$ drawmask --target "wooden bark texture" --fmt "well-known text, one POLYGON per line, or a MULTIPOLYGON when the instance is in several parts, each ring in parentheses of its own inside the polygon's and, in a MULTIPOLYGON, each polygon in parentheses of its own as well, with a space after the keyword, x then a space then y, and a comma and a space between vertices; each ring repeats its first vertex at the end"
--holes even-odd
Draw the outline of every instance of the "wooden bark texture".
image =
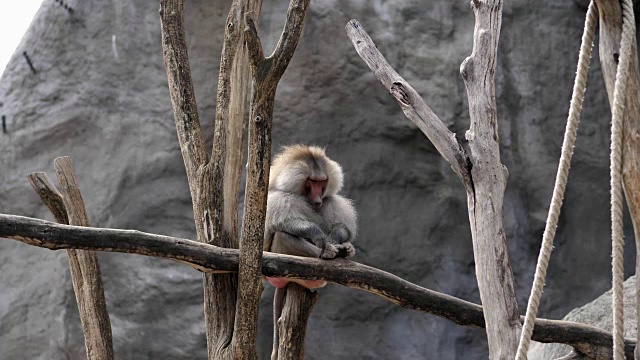
MULTIPOLYGON (((200 271, 215 272, 237 272, 239 261, 239 250, 219 247, 191 240, 145 233, 139 231, 69 226, 21 216, 0 214, 0 238, 14 239, 29 245, 55 250, 72 248, 79 249, 137 254, 177 260, 191 265, 200 271)), ((261 271, 264 276, 306 279, 311 280, 324 280, 375 294, 393 303, 408 309, 426 312, 449 320, 460 325, 485 328, 485 320, 481 306, 418 286, 381 270, 347 260, 334 260, 330 261, 265 252, 262 260, 261 271)), ((611 357, 612 336, 610 332, 588 325, 565 321, 536 319, 532 340, 548 343, 562 343, 572 346, 585 354, 601 354, 599 358, 611 357)), ((627 357, 632 357, 636 342, 628 339, 624 344, 627 357)))
MULTIPOLYGON (((626 200, 633 224, 636 245, 636 249, 640 251, 640 79, 638 67, 637 44, 632 42, 632 63, 629 70, 631 74, 627 80, 625 99, 626 105, 623 120, 622 169, 623 183, 626 200)), ((599 48, 603 74, 610 103, 613 107, 613 95, 622 34, 622 10, 619 0, 596 0, 600 19, 599 48)), ((636 311, 640 312, 640 282, 636 282, 636 311)), ((636 274, 640 274, 640 252, 637 250, 636 261, 636 274)), ((640 350, 636 349, 636 358, 640 358, 640 350)))
MULTIPOLYGON (((239 244, 238 223, 238 197, 240 189, 242 169, 244 165, 243 161, 246 126, 248 115, 250 74, 247 49, 245 45, 243 26, 244 14, 248 13, 252 14, 257 22, 261 10, 262 0, 234 0, 228 16, 221 58, 218 85, 213 157, 212 163, 216 164, 216 158, 224 159, 223 190, 223 228, 231 248, 238 248, 239 244), (216 141, 216 136, 222 137, 224 133, 225 140, 216 141)), ((220 170, 213 172, 219 177, 220 170)))
MULTIPOLYGON (((241 23, 246 10, 259 14, 262 0, 233 1, 227 19, 219 75, 213 151, 209 162, 204 146, 190 72, 184 28, 184 1, 161 1, 161 18, 164 59, 176 122, 176 126, 192 196, 195 223, 199 241, 226 247, 238 247, 237 216, 237 203, 242 167, 248 85, 248 67, 241 23)), ((236 308, 237 278, 236 274, 203 274, 204 308, 209 359, 233 358, 235 354, 232 345, 236 308)))
POLYGON ((464 149, 454 133, 449 130, 426 103, 413 87, 409 84, 392 68, 359 22, 354 19, 347 24, 345 29, 357 52, 374 74, 397 101, 404 113, 427 137, 464 183, 466 187, 471 187, 469 160, 464 149))
MULTIPOLYGON (((113 359, 113 351, 111 325, 107 309, 101 272, 97 255, 94 251, 67 249, 72 281, 82 324, 87 356, 89 360, 102 360, 113 359)), ((60 212, 65 208, 69 225, 84 226, 90 226, 89 221, 70 157, 61 157, 54 160, 58 181, 61 186, 61 195, 45 174, 31 174, 30 181, 38 186, 33 187, 58 221, 64 220, 64 216, 60 212)))
POLYGON ((261 43, 257 33, 255 21, 252 16, 245 16, 245 36, 252 76, 252 89, 249 125, 247 176, 240 248, 240 260, 238 272, 238 298, 233 343, 236 359, 257 359, 256 345, 259 301, 262 290, 261 271, 262 253, 271 157, 271 134, 275 96, 278 83, 285 71, 295 51, 303 26, 309 0, 291 0, 286 17, 285 25, 275 50, 269 58, 265 58, 261 43))
POLYGON ((28 175, 28 179, 32 187, 41 200, 47 207, 57 222, 63 224, 69 224, 69 220, 62 196, 62 195, 55 186, 45 172, 37 172, 28 175))
MULTIPOLYGON (((216 118, 214 124, 214 138, 212 156, 209 166, 211 174, 207 196, 211 198, 212 206, 206 214, 205 225, 211 228, 207 231, 210 243, 220 246, 238 248, 238 196, 242 173, 248 97, 249 73, 248 57, 244 45, 244 33, 241 27, 245 12, 252 12, 259 16, 262 0, 252 0, 246 1, 234 0, 228 14, 221 57, 216 102, 216 118)), ((234 334, 233 330, 236 310, 237 278, 235 274, 229 275, 214 275, 204 274, 205 290, 205 311, 208 315, 207 323, 210 343, 217 343, 209 348, 209 359, 233 358, 235 351, 230 345, 234 334)))
POLYGON ((283 312, 283 316, 278 320, 279 334, 278 360, 304 360, 304 344, 307 325, 310 314, 314 305, 318 299, 318 295, 317 290, 313 292, 295 283, 288 283, 283 312))
MULTIPOLYGON (((183 158, 192 199, 195 225, 198 241, 223 246, 221 218, 222 198, 214 198, 214 183, 212 166, 208 163, 208 159, 201 130, 189 62, 184 24, 184 0, 162 0, 160 4, 160 12, 163 55, 178 137, 183 158)), ((236 281, 233 275, 221 275, 205 274, 203 278, 204 298, 204 313, 206 328, 208 359, 222 359, 230 355, 227 348, 232 339, 236 297, 236 281)))
POLYGON ((512 271, 508 253, 504 225, 503 206, 507 175, 506 169, 500 159, 497 115, 494 78, 496 68, 498 43, 500 32, 502 12, 502 0, 475 0, 471 2, 475 16, 474 43, 472 54, 461 64, 461 71, 467 90, 470 118, 470 128, 466 134, 471 154, 473 188, 468 193, 468 207, 473 243, 476 273, 486 322, 490 359, 513 359, 516 353, 521 327, 512 271))
POLYGON ((494 78, 497 59, 497 49, 501 23, 502 0, 473 0, 471 4, 476 18, 473 53, 461 64, 461 73, 466 85, 469 103, 471 125, 466 135, 471 153, 470 159, 454 134, 443 124, 412 87, 391 68, 360 24, 354 19, 347 24, 346 30, 357 52, 377 77, 396 99, 407 117, 419 127, 462 180, 467 193, 469 216, 472 234, 476 273, 482 302, 484 306, 490 355, 490 359, 511 359, 515 357, 521 327, 512 271, 507 249, 503 212, 504 194, 508 173, 500 159, 494 78))

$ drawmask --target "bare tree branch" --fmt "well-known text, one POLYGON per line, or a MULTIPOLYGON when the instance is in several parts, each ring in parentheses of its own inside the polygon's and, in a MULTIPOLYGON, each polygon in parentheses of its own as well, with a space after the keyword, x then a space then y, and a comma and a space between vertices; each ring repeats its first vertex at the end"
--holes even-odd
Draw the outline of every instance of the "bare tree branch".
POLYGON ((346 24, 346 31, 359 55, 380 81, 390 92, 396 100, 405 114, 427 137, 464 183, 466 187, 472 187, 469 160, 464 149, 454 133, 450 131, 414 89, 391 67, 360 23, 355 19, 346 24))
MULTIPOLYGON (((208 162, 200 127, 188 58, 184 25, 184 0, 161 0, 161 22, 164 57, 178 134, 191 192, 198 240, 224 247, 238 247, 237 214, 237 200, 242 169, 248 83, 247 55, 244 46, 242 23, 246 11, 259 13, 262 0, 233 0, 227 20, 219 73, 213 150, 211 160, 208 162)), ((235 358, 233 347, 229 347, 233 339, 236 306, 237 278, 234 274, 204 274, 204 307, 209 359, 235 358)))
POLYGON ((277 85, 293 54, 300 36, 309 0, 291 0, 284 29, 279 42, 283 48, 268 59, 262 59, 263 55, 255 24, 250 16, 245 16, 246 22, 245 34, 252 72, 252 91, 249 127, 247 178, 241 235, 240 260, 238 275, 238 298, 234 330, 233 347, 237 357, 245 359, 258 359, 255 347, 257 335, 258 307, 262 288, 260 272, 271 155, 271 133, 274 103, 277 85))
POLYGON ((249 58, 254 78, 258 75, 256 73, 258 66, 265 60, 263 49, 257 31, 256 25, 251 15, 247 13, 245 16, 245 22, 246 26, 244 31, 245 33, 245 39, 247 46, 249 58))
MULTIPOLYGON (((184 24, 184 0, 160 0, 160 15, 163 55, 178 137, 187 175, 192 201, 195 225, 198 241, 223 245, 230 240, 223 238, 222 199, 215 196, 216 184, 214 180, 214 171, 206 153, 198 115, 189 62, 184 24)), ((220 359, 233 355, 227 348, 233 335, 233 327, 236 296, 236 282, 233 276, 205 274, 203 278, 204 298, 204 315, 206 327, 208 360, 220 359)))
MULTIPOLYGON (((202 136, 191 72, 184 25, 184 0, 160 0, 160 20, 163 55, 177 132, 190 190, 198 241, 218 243, 225 240, 222 235, 222 200, 214 195, 213 171, 209 163, 202 136)), ((233 334, 233 313, 235 302, 235 283, 232 276, 223 275, 216 279, 214 275, 206 274, 203 276, 204 298, 204 316, 206 325, 208 358, 211 360, 220 358, 233 334)))
POLYGON ((285 24, 279 40, 273 53, 270 57, 274 59, 274 66, 273 73, 279 79, 284 73, 294 53, 301 35, 306 14, 310 1, 308 0, 291 0, 287 11, 285 24))
POLYGON ((461 70, 469 98, 471 126, 466 135, 472 155, 470 160, 453 133, 443 124, 412 87, 391 68, 357 20, 351 20, 345 28, 358 53, 376 76, 397 100, 406 116, 419 127, 462 180, 467 192, 469 214, 476 264, 476 274, 488 324, 487 329, 490 357, 494 359, 514 359, 521 325, 517 320, 519 315, 514 287, 513 276, 507 250, 503 219, 503 203, 507 172, 500 160, 494 80, 498 38, 500 33, 502 6, 502 0, 473 0, 471 4, 476 16, 473 53, 462 63, 461 70))
POLYGON ((281 316, 278 322, 279 332, 279 343, 277 360, 304 360, 304 352, 305 338, 308 320, 313 307, 317 301, 319 296, 317 291, 311 291, 293 282, 287 285, 287 290, 284 302, 283 314, 287 314, 287 316, 281 316))
POLYGON ((69 224, 69 221, 66 208, 65 208, 62 195, 55 186, 45 172, 36 172, 28 175, 28 179, 32 187, 42 201, 47 207, 57 222, 64 224, 69 224))
MULTIPOLYGON (((0 214, 0 237, 12 239, 31 245, 54 250, 69 248, 137 254, 177 260, 191 265, 198 270, 218 273, 238 271, 239 250, 223 248, 190 240, 129 230, 105 229, 62 225, 38 219, 11 215, 0 214)), ((485 328, 483 310, 481 306, 418 286, 396 276, 375 268, 343 259, 331 261, 264 252, 261 268, 263 276, 297 278, 311 280, 324 280, 352 288, 367 291, 405 308, 429 313, 449 320, 457 324, 485 328)), ((566 321, 537 319, 532 340, 548 343, 565 343, 585 354, 611 354, 612 338, 611 333, 589 325, 566 321)), ((636 341, 627 339, 625 349, 627 356, 633 357, 636 341)))
MULTIPOLYGON (((207 242, 218 246, 235 248, 239 246, 237 205, 243 162, 248 89, 248 74, 249 70, 243 36, 242 25, 244 13, 248 11, 259 13, 262 0, 233 0, 227 19, 221 59, 216 100, 216 117, 214 125, 213 149, 210 162, 198 170, 199 189, 198 204, 203 210, 205 236, 207 242)), ((234 349, 229 346, 233 337, 236 307, 237 279, 236 274, 204 274, 205 302, 205 320, 207 328, 208 359, 234 358, 234 349)))
MULTIPOLYGON (((623 118, 623 156, 622 171, 625 196, 633 224, 637 252, 636 263, 636 274, 640 274, 640 136, 640 101, 640 74, 638 67, 637 43, 631 42, 631 65, 629 69, 630 73, 627 83, 625 98, 625 112, 623 118)), ((600 46, 600 60, 610 104, 613 108, 614 87, 621 43, 623 18, 620 0, 595 0, 599 11, 600 46)), ((636 297, 636 310, 640 315, 640 296, 636 297)), ((636 293, 640 295, 640 281, 636 281, 636 293)), ((636 349, 636 358, 640 358, 640 350, 636 349)), ((640 326, 640 316, 636 320, 640 326)), ((640 340, 640 331, 637 338, 640 340)))
MULTIPOLYGON (((107 309, 102 278, 97 254, 92 251, 68 249, 68 255, 73 285, 84 333, 87 358, 91 360, 113 360, 112 334, 110 321, 107 309)), ((55 213, 65 208, 70 225, 89 226, 89 221, 70 157, 59 157, 54 162, 59 183, 62 189, 62 198, 63 204, 59 204, 60 194, 44 173, 32 174, 29 180, 39 178, 42 188, 33 187, 46 205, 51 208, 55 208, 54 216, 63 220, 62 215, 55 213)))
POLYGON ((506 241, 503 212, 504 194, 507 178, 507 171, 500 159, 497 115, 494 78, 497 60, 497 51, 502 19, 502 0, 473 0, 471 3, 475 16, 474 42, 472 54, 463 61, 460 71, 467 89, 471 125, 466 134, 473 164, 471 172, 474 186, 472 194, 468 192, 468 207, 473 243, 476 273, 487 326, 487 332, 490 358, 512 360, 516 355, 521 326, 517 301, 515 294, 514 281, 506 241))
MULTIPOLYGON (((192 197, 195 201, 198 190, 196 178, 198 169, 206 163, 208 159, 200 126, 187 49, 184 21, 184 0, 160 0, 160 7, 161 31, 162 38, 163 56, 166 70, 169 89, 173 107, 178 137, 184 161, 192 197)), ((194 213, 196 204, 194 200, 194 213)))

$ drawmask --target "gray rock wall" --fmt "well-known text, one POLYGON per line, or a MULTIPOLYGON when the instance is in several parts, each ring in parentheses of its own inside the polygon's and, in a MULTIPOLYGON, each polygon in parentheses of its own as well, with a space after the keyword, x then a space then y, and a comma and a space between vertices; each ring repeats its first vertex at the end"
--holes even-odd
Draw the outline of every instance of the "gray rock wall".
MULTIPOLYGON (((464 192, 458 179, 428 141, 408 120, 358 57, 343 30, 349 18, 359 19, 392 65, 418 90, 446 124, 462 138, 468 126, 466 91, 458 73, 460 63, 471 51, 474 19, 466 0, 402 1, 356 0, 313 0, 299 47, 278 89, 273 134, 275 146, 297 142, 321 144, 346 170, 346 195, 354 199, 361 214, 357 261, 389 271, 417 284, 479 303, 464 192)), ((7 117, 7 133, 0 136, 0 212, 52 219, 24 178, 29 172, 46 170, 53 176, 52 159, 67 154, 73 158, 92 224, 194 238, 189 192, 175 131, 162 58, 157 1, 66 1, 73 11, 72 15, 55 1, 45 1, 0 80, 0 114, 7 117), (21 53, 27 51, 37 72, 32 74, 21 53)), ((505 200, 506 229, 522 312, 529 292, 560 150, 586 6, 584 1, 505 1, 496 80, 502 157, 511 174, 505 200)), ((571 175, 540 312, 541 316, 558 318, 609 289, 608 136, 610 112, 598 61, 594 59, 571 175)), ((175 262, 130 255, 100 254, 114 334, 115 352, 120 359, 202 359, 206 358, 200 274, 175 262)), ((480 359, 488 357, 483 330, 459 327, 439 318, 399 308, 372 295, 331 284, 322 291, 307 330, 307 359, 366 359, 480 359)), ((55 359, 82 352, 82 336, 64 253, 33 248, 11 241, 0 241, 0 359, 55 359)), ((224 23, 230 1, 187 1, 187 22, 191 63, 203 129, 210 143, 215 106, 215 91, 224 23)), ((259 27, 265 48, 272 49, 280 33, 288 1, 265 1, 259 27)), ((272 290, 267 288, 262 300, 259 343, 262 358, 269 358, 272 290)), ((625 220, 627 276, 633 272, 632 228, 625 220)))

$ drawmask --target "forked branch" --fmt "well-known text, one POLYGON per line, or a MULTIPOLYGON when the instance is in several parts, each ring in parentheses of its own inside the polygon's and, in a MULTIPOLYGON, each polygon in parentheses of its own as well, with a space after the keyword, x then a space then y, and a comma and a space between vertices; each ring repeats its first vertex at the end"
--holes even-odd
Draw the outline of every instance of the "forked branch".
POLYGON ((291 0, 287 14, 286 22, 275 52, 269 58, 265 58, 255 24, 249 15, 245 15, 246 22, 245 35, 252 72, 251 112, 249 122, 247 177, 241 236, 240 259, 238 274, 238 297, 234 329, 233 346, 237 358, 248 359, 258 359, 255 347, 257 335, 258 307, 262 288, 260 266, 261 262, 271 157, 271 134, 274 104, 277 85, 292 57, 302 30, 309 0, 291 0))
POLYGON ((497 49, 501 23, 502 0, 473 0, 471 4, 476 18, 473 53, 462 64, 461 73, 466 85, 469 102, 471 126, 466 135, 471 153, 469 158, 455 136, 437 117, 412 87, 391 68, 357 20, 351 20, 346 27, 347 33, 360 56, 398 102, 406 116, 419 127, 462 180, 466 189, 477 276, 481 299, 485 309, 490 358, 503 360, 515 358, 519 328, 517 304, 511 267, 507 249, 503 220, 503 202, 507 173, 500 161, 494 79, 497 49))
MULTIPOLYGON (((177 260, 191 265, 198 270, 217 273, 238 271, 239 250, 219 247, 190 240, 127 230, 105 229, 64 225, 26 217, 0 214, 0 237, 12 239, 31 245, 54 250, 71 248, 137 254, 177 260)), ((394 275, 372 267, 346 260, 327 260, 307 258, 265 252, 262 260, 261 271, 264 276, 296 278, 312 280, 324 280, 352 288, 367 291, 405 308, 424 312, 444 318, 460 325, 485 328, 485 324, 482 307, 478 305, 415 285, 394 275)), ((611 354, 612 338, 611 333, 589 325, 565 321, 537 319, 532 340, 548 343, 564 343, 577 349, 582 353, 593 356, 611 354)), ((635 340, 626 340, 625 351, 628 357, 633 358, 635 340)))
POLYGON ((397 101, 404 113, 427 137, 464 183, 465 187, 472 188, 472 184, 470 172, 470 162, 464 149, 454 133, 449 130, 426 103, 413 87, 409 84, 391 67, 360 23, 355 19, 346 24, 346 31, 357 52, 378 79, 390 92, 397 101))
MULTIPOLYGON (((72 280, 81 320, 87 356, 88 360, 113 360, 113 351, 111 325, 106 305, 102 278, 97 255, 94 251, 67 249, 72 280)), ((28 178, 34 190, 58 222, 66 224, 89 226, 89 222, 70 158, 66 157, 56 158, 54 162, 63 193, 59 191, 44 172, 30 174, 28 178)))

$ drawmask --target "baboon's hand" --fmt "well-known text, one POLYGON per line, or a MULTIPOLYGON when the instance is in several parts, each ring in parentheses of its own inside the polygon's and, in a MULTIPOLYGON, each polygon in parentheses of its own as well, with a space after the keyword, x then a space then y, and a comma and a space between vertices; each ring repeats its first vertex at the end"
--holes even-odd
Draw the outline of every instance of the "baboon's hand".
POLYGON ((338 248, 334 245, 329 243, 326 243, 320 255, 321 259, 333 259, 337 256, 338 252, 338 248))
POLYGON ((350 257, 354 256, 356 252, 355 248, 350 242, 346 242, 346 243, 336 245, 337 249, 338 249, 338 253, 336 257, 350 257))

